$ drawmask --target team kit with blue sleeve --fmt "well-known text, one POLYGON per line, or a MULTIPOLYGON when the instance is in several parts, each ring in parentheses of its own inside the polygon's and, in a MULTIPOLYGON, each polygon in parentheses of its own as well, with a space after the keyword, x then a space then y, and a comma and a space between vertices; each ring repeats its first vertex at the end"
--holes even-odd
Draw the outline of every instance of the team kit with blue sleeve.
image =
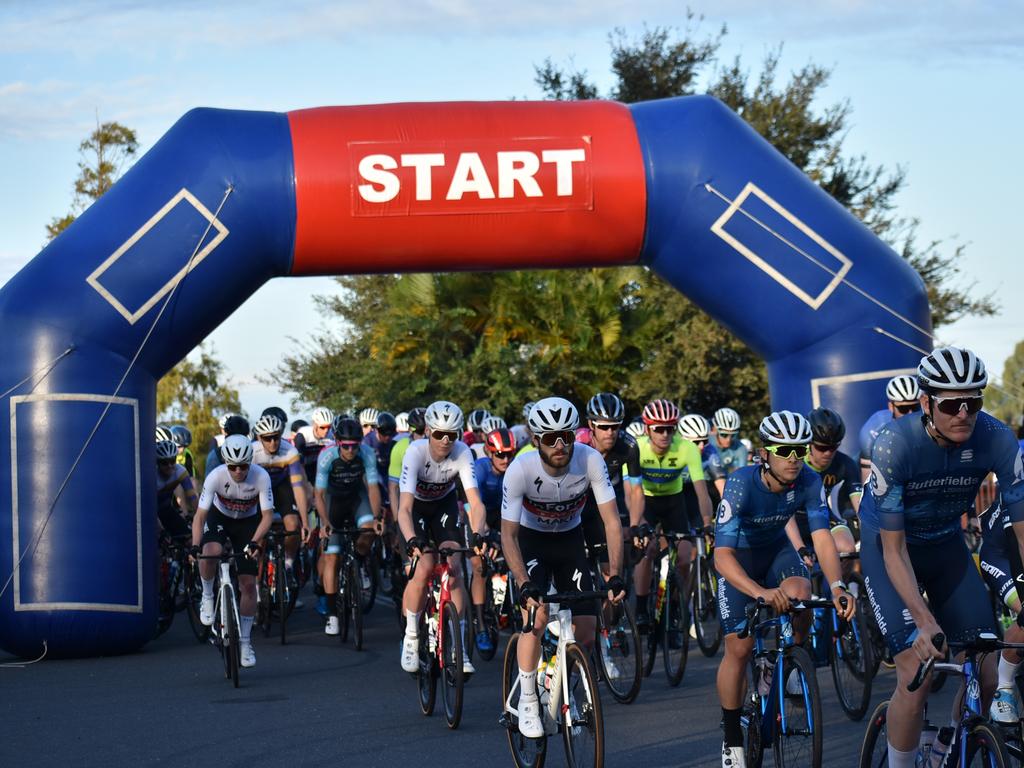
MULTIPOLYGON (((376 457, 372 449, 364 444, 359 445, 359 450, 350 461, 342 457, 338 445, 334 444, 322 450, 318 458, 314 488, 329 495, 328 519, 332 529, 340 529, 353 525, 360 528, 372 522, 373 514, 367 492, 367 484, 378 484, 379 478, 376 457)), ((328 554, 335 554, 341 547, 341 536, 333 533, 328 545, 328 554)))
MULTIPOLYGON (((796 480, 780 493, 770 491, 762 478, 760 465, 751 465, 738 469, 729 475, 716 518, 715 546, 734 549, 737 560, 751 579, 766 587, 777 587, 787 578, 808 576, 807 570, 786 535, 785 526, 799 509, 806 509, 810 531, 829 529, 829 511, 822 497, 822 483, 819 475, 804 464, 796 480)), ((738 632, 745 624, 744 608, 751 598, 719 576, 719 609, 723 635, 738 632)))
POLYGON ((503 476, 494 471, 493 464, 490 458, 485 456, 474 461, 474 471, 481 500, 485 508, 487 525, 489 529, 500 529, 503 476))
POLYGON ((902 418, 881 429, 872 449, 869 488, 860 508, 862 534, 861 557, 867 590, 878 625, 894 655, 911 646, 917 630, 885 569, 880 531, 903 531, 914 574, 928 595, 930 607, 949 640, 961 641, 981 630, 994 630, 993 617, 985 588, 961 535, 960 516, 973 506, 980 484, 991 471, 996 474, 1005 511, 1011 523, 1024 521, 1024 471, 1020 448, 1008 427, 981 411, 969 440, 946 448, 937 444, 927 432, 923 418, 902 418))

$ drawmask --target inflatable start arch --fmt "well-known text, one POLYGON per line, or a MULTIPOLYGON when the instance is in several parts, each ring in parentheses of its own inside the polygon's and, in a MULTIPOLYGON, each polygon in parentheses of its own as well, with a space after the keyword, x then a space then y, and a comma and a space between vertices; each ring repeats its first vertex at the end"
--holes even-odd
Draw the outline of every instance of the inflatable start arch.
POLYGON ((0 290, 4 353, 0 358, 1 405, 9 417, 0 421, 0 645, 9 652, 32 657, 46 644, 50 655, 112 654, 137 649, 152 636, 156 621, 154 424, 156 381, 267 280, 283 275, 647 264, 767 359, 774 404, 803 411, 821 402, 840 410, 854 428, 881 403, 884 378, 912 367, 918 358, 911 346, 930 348, 928 306, 923 283, 908 265, 722 104, 707 96, 625 105, 607 102, 426 103, 315 109, 283 114, 200 109, 189 112, 107 193, 0 290))

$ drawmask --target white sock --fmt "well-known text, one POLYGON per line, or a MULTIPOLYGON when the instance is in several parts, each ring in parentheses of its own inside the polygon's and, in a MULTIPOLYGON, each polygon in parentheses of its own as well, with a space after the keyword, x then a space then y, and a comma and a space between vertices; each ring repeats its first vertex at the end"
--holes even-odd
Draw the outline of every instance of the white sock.
POLYGON ((214 598, 214 579, 208 579, 203 578, 202 580, 203 596, 205 598, 214 598))
POLYGON ((536 683, 537 676, 535 671, 526 672, 521 667, 519 671, 520 689, 520 698, 534 698, 537 696, 536 683))
POLYGON ((407 610, 406 615, 407 623, 405 633, 407 637, 418 637, 418 624, 421 613, 407 610))
POLYGON ((294 563, 294 558, 292 557, 286 556, 285 559, 285 564, 286 568, 290 569, 293 567, 294 563))
POLYGON ((888 764, 889 768, 915 768, 916 760, 918 751, 916 748, 909 751, 901 751, 897 750, 888 742, 888 764))
POLYGON ((1007 661, 1001 653, 998 664, 998 688, 1013 688, 1014 684, 1014 679, 1021 663, 1012 663, 1007 661))
POLYGON ((242 615, 240 618, 240 642, 248 644, 251 642, 251 631, 254 621, 254 616, 248 616, 242 615))

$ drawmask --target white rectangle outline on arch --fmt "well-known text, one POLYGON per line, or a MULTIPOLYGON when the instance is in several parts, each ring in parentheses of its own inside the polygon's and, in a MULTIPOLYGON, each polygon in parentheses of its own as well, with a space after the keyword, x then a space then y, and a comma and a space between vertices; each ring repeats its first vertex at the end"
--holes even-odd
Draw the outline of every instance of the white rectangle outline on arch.
POLYGON ((748 182, 741 192, 711 227, 711 231, 729 244, 736 250, 806 304, 816 310, 831 294, 840 283, 852 266, 852 261, 824 239, 802 221, 774 200, 752 182, 748 182), (838 260, 842 265, 829 283, 818 295, 813 297, 803 290, 734 237, 724 230, 724 225, 741 208, 743 203, 752 194, 757 197, 838 260))
POLYGON ((117 405, 130 405, 133 410, 136 503, 135 516, 136 520, 137 586, 138 600, 136 604, 67 602, 22 603, 20 591, 20 567, 15 567, 13 577, 14 611, 82 610, 127 613, 141 613, 143 609, 143 580, 141 514, 141 483, 138 400, 134 398, 114 397, 86 393, 78 394, 61 393, 10 397, 12 504, 12 519, 13 563, 17 564, 21 555, 19 551, 17 445, 17 425, 16 410, 19 403, 47 401, 68 401, 107 402, 117 405))
MULTIPOLYGON (((811 379, 812 407, 816 408, 821 407, 820 394, 820 388, 823 386, 891 378, 898 375, 916 374, 916 369, 910 368, 882 370, 817 378, 811 379)), ((879 401, 884 401, 884 391, 879 401)))
POLYGON ((196 268, 208 254, 228 236, 229 231, 187 188, 183 188, 87 277, 86 281, 133 326, 144 315, 188 273, 196 268), (134 313, 130 311, 99 282, 99 276, 104 272, 174 208, 182 200, 189 202, 217 231, 217 235, 183 267, 158 291, 134 313))

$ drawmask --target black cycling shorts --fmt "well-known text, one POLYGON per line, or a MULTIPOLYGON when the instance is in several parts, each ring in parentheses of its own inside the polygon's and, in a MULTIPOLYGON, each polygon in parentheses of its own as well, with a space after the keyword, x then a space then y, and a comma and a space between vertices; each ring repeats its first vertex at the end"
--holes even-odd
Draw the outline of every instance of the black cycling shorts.
POLYGON ((283 518, 289 515, 294 515, 299 514, 295 508, 295 499, 290 477, 285 477, 287 478, 272 488, 275 513, 283 518))
MULTIPOLYGON (((214 507, 209 510, 204 525, 201 546, 211 542, 218 543, 223 547, 230 540, 233 552, 240 553, 251 542, 259 526, 261 515, 258 513, 245 518, 237 519, 224 515, 214 507)), ((241 575, 256 575, 258 563, 255 559, 241 558, 236 560, 237 572, 241 575)))
POLYGON ((645 496, 644 518, 652 526, 660 525, 663 532, 676 533, 687 533, 693 528, 701 528, 703 524, 700 520, 699 512, 696 513, 697 521, 695 525, 687 511, 684 495, 681 491, 677 494, 661 496, 645 496))
POLYGON ((412 512, 415 534, 436 547, 440 547, 444 542, 453 542, 459 547, 464 540, 462 529, 462 522, 457 494, 453 492, 438 500, 426 501, 414 498, 412 512))
MULTIPOLYGON (((586 592, 594 589, 589 565, 587 561, 582 525, 568 531, 555 533, 542 532, 520 526, 518 537, 520 550, 530 581, 537 585, 545 593, 553 580, 556 591, 563 592, 579 591, 586 592)), ((597 616, 598 601, 589 601, 569 606, 574 614, 597 616)))
POLYGON ((158 519, 162 527, 167 534, 173 537, 186 536, 190 534, 190 528, 175 505, 172 502, 167 504, 158 504, 158 519))

